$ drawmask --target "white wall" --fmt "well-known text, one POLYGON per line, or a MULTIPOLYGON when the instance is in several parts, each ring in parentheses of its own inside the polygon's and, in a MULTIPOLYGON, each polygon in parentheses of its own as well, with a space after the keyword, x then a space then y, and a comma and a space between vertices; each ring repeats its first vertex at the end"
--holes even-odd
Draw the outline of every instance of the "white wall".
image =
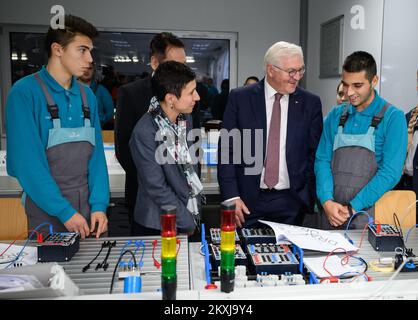
POLYGON ((44 0, 40 1, 18 0, 0 2, 0 23, 47 25, 51 17, 50 9, 53 4, 60 4, 64 6, 66 12, 81 16, 98 27, 162 30, 230 31, 228 32, 238 32, 238 84, 243 83, 247 76, 254 75, 262 76, 262 62, 265 52, 272 43, 281 40, 299 42, 299 15, 300 1, 290 0, 209 0, 121 0, 117 1, 109 0, 44 0))
POLYGON ((407 112, 418 104, 418 20, 418 0, 385 0, 384 13, 382 60, 381 89, 381 93, 383 97, 396 106, 407 112))
POLYGON ((325 22, 340 15, 344 15, 343 48, 343 59, 354 51, 362 50, 368 52, 374 56, 379 68, 381 64, 383 17, 384 0, 313 0, 309 1, 308 23, 308 50, 309 54, 305 62, 308 68, 307 75, 307 89, 319 95, 322 99, 324 117, 335 104, 336 94, 336 89, 341 77, 319 79, 320 43, 320 25, 325 22), (364 30, 353 30, 351 27, 351 20, 354 15, 349 12, 354 5, 361 5, 365 11, 365 26, 364 30))

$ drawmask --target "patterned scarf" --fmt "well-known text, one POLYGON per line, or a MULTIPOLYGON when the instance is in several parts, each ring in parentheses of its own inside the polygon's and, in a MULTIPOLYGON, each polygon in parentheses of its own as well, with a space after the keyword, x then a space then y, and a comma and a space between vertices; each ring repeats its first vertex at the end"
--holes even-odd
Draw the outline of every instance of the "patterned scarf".
POLYGON ((189 196, 187 208, 192 214, 195 224, 199 230, 200 227, 200 214, 198 208, 197 197, 200 193, 202 197, 203 186, 193 167, 186 137, 186 120, 183 114, 180 114, 177 118, 176 123, 172 123, 168 118, 162 109, 156 97, 152 97, 148 111, 152 116, 158 126, 164 145, 171 157, 179 167, 184 174, 188 184, 189 190, 189 196))
POLYGON ((418 116, 418 105, 412 110, 410 119, 408 125, 408 149, 407 147, 408 153, 412 142, 412 140, 414 132, 414 128, 417 124, 418 116))

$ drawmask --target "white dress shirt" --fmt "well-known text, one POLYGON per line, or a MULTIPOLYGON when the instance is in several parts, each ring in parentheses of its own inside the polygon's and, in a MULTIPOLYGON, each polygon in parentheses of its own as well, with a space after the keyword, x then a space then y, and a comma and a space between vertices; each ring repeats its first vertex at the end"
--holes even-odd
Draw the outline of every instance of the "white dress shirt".
MULTIPOLYGON (((283 95, 280 101, 281 107, 280 136, 280 147, 279 170, 279 176, 278 183, 274 187, 274 189, 281 190, 290 188, 289 176, 287 167, 286 156, 286 149, 287 127, 288 115, 289 99, 289 95, 283 95)), ((266 112, 266 127, 267 131, 266 136, 266 149, 268 146, 268 142, 271 118, 272 114, 273 106, 275 99, 275 94, 278 92, 273 88, 272 88, 266 78, 265 83, 265 90, 266 112)), ((264 182, 265 167, 263 165, 260 184, 260 188, 264 189, 268 189, 267 185, 264 182)), ((267 156, 267 149, 266 154, 267 156)))
MULTIPOLYGON (((288 189, 290 188, 290 184, 286 158, 286 149, 287 127, 288 115, 289 99, 289 95, 283 95, 280 101, 281 107, 280 137, 280 146, 279 169, 279 176, 278 183, 274 187, 274 189, 279 190, 288 189)), ((266 131, 267 129, 266 138, 266 149, 268 145, 268 139, 273 106, 275 99, 276 90, 270 86, 265 78, 265 90, 266 112, 266 131)), ((268 189, 267 185, 264 182, 264 178, 265 168, 263 163, 263 167, 261 175, 260 186, 261 189, 268 189)), ((225 201, 232 201, 240 198, 238 195, 225 201)), ((266 150, 266 156, 267 154, 267 148, 266 150)))

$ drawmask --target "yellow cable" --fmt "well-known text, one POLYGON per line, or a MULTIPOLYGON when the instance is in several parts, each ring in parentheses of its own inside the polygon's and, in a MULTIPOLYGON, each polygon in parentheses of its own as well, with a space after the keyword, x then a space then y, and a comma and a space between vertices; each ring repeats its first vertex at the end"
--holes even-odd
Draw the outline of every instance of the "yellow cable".
POLYGON ((394 266, 394 265, 392 262, 390 266, 386 266, 379 263, 379 261, 370 261, 369 264, 368 263, 370 269, 377 272, 388 273, 393 272, 395 271, 394 266))

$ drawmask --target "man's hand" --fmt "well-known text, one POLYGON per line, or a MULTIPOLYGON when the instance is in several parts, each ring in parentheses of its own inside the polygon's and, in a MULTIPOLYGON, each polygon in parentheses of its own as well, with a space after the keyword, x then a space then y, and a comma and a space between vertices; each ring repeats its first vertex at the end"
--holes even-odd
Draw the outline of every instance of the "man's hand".
POLYGON ((86 220, 80 213, 76 212, 71 218, 64 223, 64 225, 67 229, 68 231, 72 232, 76 232, 80 233, 82 239, 83 239, 90 234, 89 228, 86 220))
POLYGON ((324 210, 327 217, 329 221, 332 226, 336 227, 340 226, 345 223, 349 217, 349 212, 347 207, 340 204, 331 200, 327 200, 323 205, 324 210))
MULTIPOLYGON (((357 211, 353 208, 351 208, 351 211, 353 212, 351 212, 353 215, 356 214, 357 211)), ((344 206, 344 207, 347 211, 348 212, 350 213, 348 206, 344 206)))
POLYGON ((107 217, 105 213, 100 211, 96 211, 96 212, 91 213, 91 227, 90 232, 94 232, 96 225, 98 222, 98 226, 96 232, 96 238, 99 238, 101 234, 107 231, 108 225, 108 221, 107 217))
POLYGON ((250 213, 248 209, 244 203, 241 199, 236 199, 235 202, 235 215, 236 225, 240 228, 241 228, 243 223, 245 222, 244 213, 247 215, 251 214, 250 213))

